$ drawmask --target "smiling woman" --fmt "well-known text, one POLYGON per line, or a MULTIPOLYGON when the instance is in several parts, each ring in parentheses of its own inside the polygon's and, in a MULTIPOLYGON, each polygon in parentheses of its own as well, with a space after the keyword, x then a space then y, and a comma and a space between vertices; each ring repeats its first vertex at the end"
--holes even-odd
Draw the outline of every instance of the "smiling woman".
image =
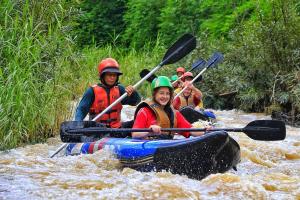
MULTIPOLYGON (((145 101, 139 104, 135 112, 135 118, 133 128, 150 128, 153 132, 133 132, 132 135, 133 138, 157 138, 170 139, 174 136, 169 133, 165 133, 161 131, 161 128, 171 128, 175 127, 182 128, 191 128, 192 126, 182 115, 180 112, 174 110, 171 105, 174 90, 172 85, 168 77, 164 76, 160 76, 153 80, 151 86, 153 94, 151 101, 145 101)), ((185 137, 189 137, 191 135, 195 136, 199 136, 203 134, 203 132, 181 132, 179 133, 185 137)))

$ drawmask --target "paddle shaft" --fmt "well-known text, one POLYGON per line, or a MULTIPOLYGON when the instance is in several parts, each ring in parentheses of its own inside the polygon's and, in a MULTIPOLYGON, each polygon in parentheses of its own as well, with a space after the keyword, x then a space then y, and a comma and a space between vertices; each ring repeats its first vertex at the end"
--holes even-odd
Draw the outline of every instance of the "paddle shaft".
MULTIPOLYGON (((238 132, 242 132, 251 130, 254 131, 263 131, 267 130, 271 132, 273 131, 277 131, 280 129, 278 128, 263 127, 255 128, 257 127, 253 127, 249 128, 216 128, 208 130, 204 128, 162 128, 161 131, 164 132, 194 132, 209 131, 207 132, 214 131, 219 131, 238 132)), ((128 128, 113 129, 111 128, 104 128, 102 129, 98 127, 92 127, 90 128, 77 129, 71 130, 67 130, 67 132, 74 135, 74 134, 79 133, 89 134, 98 133, 110 133, 121 132, 125 133, 136 132, 153 132, 152 129, 146 128, 132 128, 134 129, 128 128)))
POLYGON ((51 158, 52 158, 57 154, 68 145, 67 143, 63 143, 50 157, 51 158))

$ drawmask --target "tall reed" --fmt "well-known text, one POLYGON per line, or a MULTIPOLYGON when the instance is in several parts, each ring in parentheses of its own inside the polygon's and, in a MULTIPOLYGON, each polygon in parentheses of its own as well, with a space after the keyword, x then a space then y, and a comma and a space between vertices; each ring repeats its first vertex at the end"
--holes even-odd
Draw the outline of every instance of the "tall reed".
POLYGON ((60 120, 65 117, 63 112, 67 110, 67 99, 72 93, 70 89, 73 86, 65 87, 65 82, 72 82, 74 74, 68 75, 67 65, 76 68, 78 58, 73 52, 72 48, 73 44, 67 33, 68 24, 70 17, 74 11, 64 0, 57 0, 49 4, 47 0, 23 1, 13 1, 7 0, 1 2, 0 11, 0 110, 0 150, 14 147, 23 143, 42 141, 46 138, 50 136, 60 120))

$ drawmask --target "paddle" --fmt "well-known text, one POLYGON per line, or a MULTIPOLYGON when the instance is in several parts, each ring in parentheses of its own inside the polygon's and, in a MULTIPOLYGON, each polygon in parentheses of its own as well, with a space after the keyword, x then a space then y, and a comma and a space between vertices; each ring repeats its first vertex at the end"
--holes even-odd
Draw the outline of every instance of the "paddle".
MULTIPOLYGON (((61 136, 61 140, 64 142, 74 142, 72 143, 81 142, 85 142, 81 140, 81 136, 95 136, 99 138, 103 137, 111 133, 118 132, 130 133, 133 132, 152 132, 152 130, 148 128, 140 129, 130 129, 126 128, 114 129, 102 127, 99 127, 99 123, 95 122, 92 123, 84 121, 78 122, 71 121, 67 121, 62 123, 60 132, 61 136)), ((251 122, 243 128, 217 128, 209 130, 208 132, 215 131, 241 132, 245 133, 249 137, 254 140, 269 141, 283 140, 286 136, 286 128, 284 122, 276 120, 256 120, 251 122)), ((188 132, 206 131, 206 128, 162 128, 161 130, 164 132, 183 132, 190 131, 188 132)))
MULTIPOLYGON (((222 54, 218 52, 215 52, 209 60, 207 61, 206 66, 200 73, 198 73, 196 77, 195 76, 191 82, 192 83, 194 83, 208 68, 216 66, 216 65, 222 61, 223 61, 223 57, 224 58, 222 54)), ((188 86, 185 86, 174 98, 174 99, 178 97, 180 95, 181 95, 184 90, 187 89, 188 86)))
MULTIPOLYGON (((141 85, 143 81, 147 79, 159 69, 164 65, 174 63, 178 61, 192 51, 196 46, 196 39, 193 35, 189 34, 185 34, 177 40, 167 51, 164 56, 160 64, 156 66, 153 70, 134 85, 133 88, 135 89, 140 85, 141 85)), ((124 99, 124 98, 129 94, 125 93, 121 96, 109 106, 96 116, 92 121, 95 121, 107 112, 113 107, 124 99)), ((50 157, 50 158, 54 157, 56 154, 60 152, 63 148, 67 146, 67 144, 62 144, 50 157)))
MULTIPOLYGON (((142 79, 144 77, 151 72, 150 71, 149 69, 143 69, 139 74, 142 79)), ((145 79, 150 83, 152 83, 152 81, 156 78, 158 77, 154 74, 152 74, 149 78, 145 79)))
MULTIPOLYGON (((195 62, 192 64, 192 68, 188 71, 191 72, 195 70, 202 70, 206 63, 206 61, 200 58, 201 59, 199 59, 195 62)), ((149 69, 143 69, 139 74, 142 79, 144 77, 151 72, 150 71, 149 69)), ((154 74, 153 74, 147 79, 146 79, 149 83, 153 83, 151 82, 156 78, 158 77, 154 74)), ((182 76, 180 77, 175 81, 172 84, 177 82, 178 81, 182 78, 182 76)), ((201 76, 196 82, 200 81, 202 80, 201 76)))

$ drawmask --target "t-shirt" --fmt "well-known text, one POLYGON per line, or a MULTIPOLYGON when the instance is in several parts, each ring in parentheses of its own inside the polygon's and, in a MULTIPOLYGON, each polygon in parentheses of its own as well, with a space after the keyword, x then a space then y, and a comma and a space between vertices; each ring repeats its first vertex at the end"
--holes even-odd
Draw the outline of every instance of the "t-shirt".
MULTIPOLYGON (((155 114, 151 109, 147 107, 142 107, 138 112, 134 123, 133 128, 148 128, 152 125, 157 125, 156 115, 155 114)), ((175 111, 176 115, 177 123, 177 128, 191 128, 192 126, 183 116, 179 111, 175 111)), ((183 137, 188 137, 190 136, 190 132, 179 132, 179 134, 185 136, 183 137)))

